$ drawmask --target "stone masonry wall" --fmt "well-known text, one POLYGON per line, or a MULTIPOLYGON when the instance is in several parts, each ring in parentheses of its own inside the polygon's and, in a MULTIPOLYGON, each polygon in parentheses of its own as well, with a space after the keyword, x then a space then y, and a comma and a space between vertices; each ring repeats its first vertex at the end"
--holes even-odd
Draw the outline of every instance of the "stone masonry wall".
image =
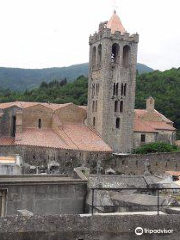
POLYGON ((19 154, 21 155, 25 163, 36 166, 43 166, 47 167, 48 163, 52 161, 57 161, 60 165, 60 173, 72 173, 74 168, 79 166, 86 165, 89 167, 96 168, 97 163, 98 159, 101 160, 105 159, 107 156, 111 156, 111 154, 104 153, 98 152, 87 152, 71 150, 66 150, 51 148, 40 147, 28 146, 0 146, 0 154, 4 155, 19 154))
POLYGON ((90 53, 89 74, 88 97, 88 115, 87 122, 89 126, 93 126, 107 144, 112 147, 114 152, 130 152, 133 144, 133 127, 135 92, 136 70, 137 55, 138 35, 130 36, 127 32, 125 35, 121 35, 119 31, 114 34, 111 34, 111 30, 106 28, 100 28, 99 32, 90 37, 90 53), (124 52, 123 50, 125 46, 130 48, 128 59, 128 66, 124 66, 123 62, 124 60, 124 52), (112 63, 112 51, 114 44, 119 45, 119 50, 115 52, 118 56, 118 60, 112 63), (115 101, 123 101, 123 111, 120 113, 120 106, 118 107, 119 111, 114 112, 115 101), (99 86, 99 93, 94 95, 93 92, 94 86, 98 84, 99 86), (115 95, 113 92, 114 84, 118 84, 118 90, 115 95), (101 47, 101 62, 98 63, 99 48, 101 47), (121 84, 126 87, 126 93, 122 93, 121 88, 121 84), (93 103, 97 102, 97 109, 93 111, 93 103), (116 127, 116 122, 119 117, 120 121, 120 126, 116 127))
POLYGON ((6 155, 15 154, 20 154, 23 158, 25 162, 31 165, 39 166, 43 165, 46 166, 51 161, 55 161, 59 162, 60 166, 60 173, 72 173, 74 168, 78 167, 83 165, 89 167, 95 173, 97 169, 97 161, 101 159, 101 164, 104 170, 108 168, 113 168, 117 173, 122 174, 136 174, 140 175, 144 173, 146 159, 150 162, 151 170, 152 174, 164 174, 165 171, 171 170, 175 170, 180 171, 180 153, 160 153, 141 155, 136 154, 124 156, 114 156, 111 154, 96 152, 92 153, 88 152, 75 151, 54 149, 52 148, 32 147, 28 146, 0 146, 0 154, 8 154, 6 155))
POLYGON ((180 171, 180 153, 176 152, 178 153, 160 153, 141 155, 135 155, 137 154, 126 156, 117 156, 107 157, 102 163, 103 169, 108 168, 110 167, 117 171, 117 173, 124 174, 132 174, 141 175, 144 173, 145 167, 145 162, 148 160, 150 164, 150 170, 152 174, 164 174, 165 171, 170 171, 168 170, 176 171, 180 171))
POLYGON ((4 218, 0 218, 0 232, 1 240, 40 240, 111 240, 158 240, 179 240, 180 230, 180 220, 179 215, 134 215, 124 216, 112 215, 110 216, 106 215, 100 216, 60 215, 51 215, 47 216, 39 215, 35 215, 31 217, 16 216, 4 218), (162 229, 172 230, 172 234, 144 234, 138 237, 135 233, 135 229, 138 227, 153 229, 162 229))

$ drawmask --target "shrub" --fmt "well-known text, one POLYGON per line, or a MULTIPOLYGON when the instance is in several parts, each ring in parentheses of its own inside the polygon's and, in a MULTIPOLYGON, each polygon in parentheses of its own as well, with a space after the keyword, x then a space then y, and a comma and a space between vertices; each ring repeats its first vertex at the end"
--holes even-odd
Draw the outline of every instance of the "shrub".
POLYGON ((139 154, 155 153, 162 152, 174 152, 179 150, 177 146, 168 144, 169 143, 158 142, 154 142, 156 143, 152 143, 146 144, 134 150, 134 153, 139 154))

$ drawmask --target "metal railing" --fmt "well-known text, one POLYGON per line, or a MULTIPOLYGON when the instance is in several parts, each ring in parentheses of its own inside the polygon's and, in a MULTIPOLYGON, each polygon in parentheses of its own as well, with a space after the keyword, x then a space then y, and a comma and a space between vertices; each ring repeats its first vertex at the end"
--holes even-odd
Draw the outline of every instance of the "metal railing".
MULTIPOLYGON (((159 188, 133 188, 135 187, 127 188, 105 188, 99 187, 101 188, 95 187, 93 187, 89 189, 92 191, 92 200, 91 205, 92 203, 91 213, 93 216, 94 212, 94 208, 97 207, 103 207, 102 205, 98 206, 94 204, 95 196, 95 191, 113 191, 117 192, 122 191, 134 190, 139 191, 143 191, 143 193, 148 192, 156 192, 156 195, 153 195, 157 197, 157 204, 155 205, 148 205, 151 206, 156 207, 157 211, 157 215, 161 214, 160 213, 160 206, 161 208, 160 201, 160 191, 164 191, 163 192, 170 190, 178 190, 179 192, 179 197, 180 195, 180 187, 178 188, 163 188, 165 187, 159 188)), ((177 196, 175 195, 171 195, 171 197, 173 196, 177 196)), ((140 192, 139 194, 141 194, 140 192)), ((113 207, 112 205, 111 207, 113 207)), ((180 208, 180 205, 179 206, 180 208)))

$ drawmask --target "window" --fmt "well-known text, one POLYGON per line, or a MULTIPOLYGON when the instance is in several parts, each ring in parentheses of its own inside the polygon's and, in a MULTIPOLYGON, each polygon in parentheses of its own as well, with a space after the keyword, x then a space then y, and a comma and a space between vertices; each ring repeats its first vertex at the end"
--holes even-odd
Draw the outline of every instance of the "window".
POLYGON ((96 121, 95 117, 93 117, 93 127, 95 127, 96 121))
POLYGON ((115 90, 115 94, 118 95, 118 91, 119 85, 117 82, 115 90))
POLYGON ((92 108, 92 112, 95 112, 95 101, 93 101, 92 108))
POLYGON ((96 47, 93 47, 92 60, 92 67, 94 68, 96 65, 96 47))
POLYGON ((122 82, 121 87, 121 96, 126 96, 126 92, 127 84, 123 84, 122 82))
POLYGON ((98 67, 101 67, 102 55, 102 46, 101 43, 98 47, 98 63, 97 61, 98 67))
POLYGON ((121 96, 123 96, 124 91, 123 93, 124 89, 124 86, 122 82, 121 87, 121 96))
POLYGON ((98 101, 95 101, 95 112, 97 112, 98 106, 98 101))
POLYGON ((38 121, 38 127, 40 130, 42 126, 42 122, 40 118, 38 121))
POLYGON ((92 112, 97 112, 98 106, 98 101, 93 101, 92 108, 92 112))
POLYGON ((123 93, 124 96, 126 96, 127 84, 124 84, 123 93))
POLYGON ((99 84, 96 84, 96 96, 98 96, 99 92, 99 84))
POLYGON ((125 47, 124 45, 123 52, 123 67, 127 67, 125 68, 129 67, 129 62, 130 52, 130 48, 127 44, 125 47))
POLYGON ((115 42, 112 46, 111 61, 113 63, 118 63, 119 61, 119 45, 116 43, 115 42))
POLYGON ((95 84, 92 84, 92 98, 94 98, 95 94, 95 84))
POLYGON ((123 110, 123 101, 120 101, 120 111, 122 114, 123 110))
POLYGON ((13 116, 12 119, 12 134, 11 132, 13 138, 14 136, 15 138, 16 132, 16 116, 13 116))
POLYGON ((116 89, 116 84, 114 82, 113 89, 113 97, 115 95, 116 89))
POLYGON ((114 112, 117 112, 118 110, 118 101, 116 100, 114 104, 114 112))
POLYGON ((119 129, 120 129, 120 118, 117 118, 116 121, 116 128, 119 129))
POLYGON ((146 138, 145 134, 141 134, 141 141, 143 144, 144 142, 145 144, 146 138))

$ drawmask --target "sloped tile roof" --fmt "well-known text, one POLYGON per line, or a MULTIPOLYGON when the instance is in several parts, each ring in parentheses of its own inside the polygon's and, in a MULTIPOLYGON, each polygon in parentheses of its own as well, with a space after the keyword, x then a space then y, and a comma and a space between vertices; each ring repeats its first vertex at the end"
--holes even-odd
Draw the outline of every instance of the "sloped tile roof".
POLYGON ((152 127, 151 126, 148 122, 146 122, 139 118, 135 118, 134 121, 134 131, 137 132, 145 132, 154 133, 158 131, 156 130, 152 127))
POLYGON ((89 128, 87 127, 83 124, 64 124, 63 126, 63 130, 67 135, 73 142, 77 147, 79 149, 83 149, 84 151, 88 150, 86 151, 112 151, 112 149, 103 141, 101 137, 96 134, 98 133, 96 133, 89 128))
POLYGON ((116 12, 115 10, 111 18, 108 22, 107 24, 107 28, 111 29, 111 33, 113 34, 117 31, 121 32, 122 33, 126 32, 125 31, 125 28, 123 26, 121 21, 119 17, 116 13, 116 12))
POLYGON ((16 102, 0 103, 0 109, 4 109, 9 108, 13 106, 16 106, 23 109, 31 107, 38 105, 39 105, 52 109, 54 111, 58 109, 72 104, 72 103, 59 104, 49 103, 32 102, 27 102, 15 101, 16 102))
POLYGON ((15 140, 15 145, 22 145, 35 146, 50 147, 55 148, 59 148, 68 149, 68 145, 51 129, 47 129, 29 128, 24 128, 21 137, 17 136, 19 140, 15 140))
POLYGON ((17 134, 15 139, 13 138, 0 138, 0 145, 19 145, 30 146, 47 147, 61 149, 76 150, 96 152, 112 152, 112 150, 98 135, 83 124, 65 124, 62 129, 59 129, 58 133, 54 132, 51 128, 44 128, 40 129, 36 128, 23 128, 22 134, 17 134))
POLYGON ((162 114, 155 110, 152 112, 152 116, 154 116, 155 120, 149 120, 145 117, 150 113, 147 110, 135 109, 134 130, 136 132, 158 132, 158 130, 162 130, 173 131, 177 130, 173 127, 173 122, 167 118, 162 114))

